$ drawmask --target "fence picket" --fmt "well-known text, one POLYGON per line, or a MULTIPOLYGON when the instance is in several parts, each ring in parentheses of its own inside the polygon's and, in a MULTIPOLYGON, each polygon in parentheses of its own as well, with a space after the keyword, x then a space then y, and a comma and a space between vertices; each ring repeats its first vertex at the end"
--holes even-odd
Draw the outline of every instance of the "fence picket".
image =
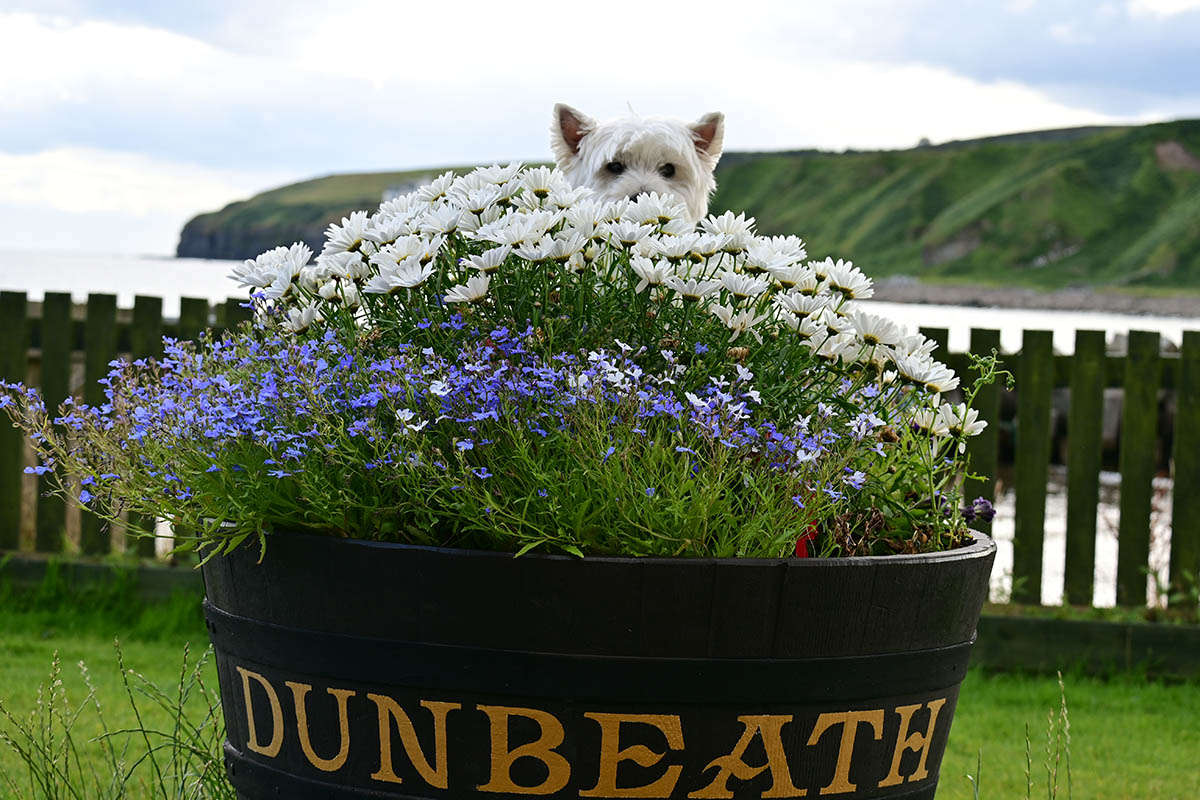
POLYGON ((1023 341, 1017 369, 1017 387, 1018 403, 1014 466, 1015 516, 1013 551, 1013 601, 1040 604, 1046 491, 1050 448, 1050 416, 1054 371, 1052 331, 1026 330, 1023 334, 1023 341))
MULTIPOLYGON (((10 422, 6 412, 0 412, 0 550, 7 549, 14 550, 19 548, 22 519, 22 461, 24 442, 23 434, 10 422)), ((27 295, 22 292, 0 292, 0 380, 24 383, 28 366, 26 325, 27 309, 27 295)))
MULTIPOLYGON (((162 352, 163 321, 162 316, 162 299, 158 297, 140 296, 135 296, 130 332, 130 356, 135 359, 160 356, 162 352)), ((135 549, 138 555, 144 557, 153 557, 155 553, 155 543, 153 538, 143 536, 137 540, 135 549)), ((153 532, 154 520, 131 513, 129 521, 131 528, 137 528, 149 532, 153 532)))
POLYGON ((250 309, 242 306, 247 302, 247 298, 228 298, 224 304, 224 315, 223 324, 225 328, 235 328, 243 322, 251 319, 252 313, 250 309))
MULTIPOLYGON (((70 293, 46 293, 43 299, 40 326, 41 354, 41 391, 50 413, 55 417, 57 408, 70 395, 73 342, 72 299, 70 293)), ((36 511, 36 550, 40 552, 61 552, 64 543, 67 504, 62 497, 51 494, 54 485, 50 475, 38 477, 36 511)))
MULTIPOLYGON (((982 496, 990 502, 995 501, 996 476, 998 471, 999 415, 999 403, 1002 386, 999 382, 980 388, 973 407, 978 411, 980 419, 989 423, 983 431, 969 440, 968 449, 970 468, 973 473, 983 476, 983 480, 968 480, 966 501, 982 496)), ((969 351, 978 355, 985 356, 1000 350, 1000 331, 992 329, 971 329, 969 351)), ((973 527, 985 533, 990 533, 992 524, 978 520, 973 527)), ((962 373, 963 380, 968 380, 978 373, 962 373)))
POLYGON ((1097 506, 1099 501, 1099 476, 1102 452, 1103 394, 1105 382, 1106 340, 1104 331, 1078 330, 1075 339, 1075 351, 1070 380, 1067 470, 1067 520, 1064 589, 1065 603, 1091 605, 1093 598, 1097 506))
MULTIPOLYGON (((116 296, 111 294, 89 294, 85 327, 84 384, 83 391, 84 402, 90 405, 100 405, 105 401, 104 388, 97 382, 107 375, 110 363, 116 356, 116 296)), ((95 515, 85 510, 81 515, 80 528, 80 550, 85 555, 96 555, 106 553, 111 549, 111 534, 106 525, 95 515)))
POLYGON ((178 324, 178 339, 183 340, 195 340, 203 330, 209 327, 209 304, 207 300, 202 298, 185 298, 180 301, 180 314, 178 324))
POLYGON ((1160 377, 1160 336, 1157 332, 1131 331, 1129 335, 1124 384, 1119 457, 1121 480, 1118 540, 1117 603, 1121 605, 1141 605, 1145 603, 1149 560, 1150 521, 1153 497, 1152 481, 1156 465, 1156 442, 1160 377))
POLYGON ((1188 597, 1186 590, 1200 588, 1200 517, 1200 474, 1200 331, 1186 331, 1183 337, 1177 387, 1174 451, 1174 487, 1172 513, 1172 532, 1169 573, 1171 584, 1178 593, 1172 601, 1177 605, 1195 604, 1196 600, 1188 597))

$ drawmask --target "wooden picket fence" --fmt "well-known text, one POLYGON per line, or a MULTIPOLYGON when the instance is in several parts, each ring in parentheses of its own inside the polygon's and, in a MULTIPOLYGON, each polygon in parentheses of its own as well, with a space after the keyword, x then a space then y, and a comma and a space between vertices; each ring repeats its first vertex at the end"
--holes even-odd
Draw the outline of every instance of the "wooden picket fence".
MULTIPOLYGON (((1200 577, 1200 331, 1185 332, 1179 354, 1162 356, 1158 332, 1131 331, 1126 356, 1107 356, 1104 332, 1077 330, 1074 356, 1054 355, 1051 331, 1026 330, 1019 353, 1003 355, 1005 366, 1017 376, 1013 471, 1015 526, 1013 545, 1013 602, 1040 602, 1045 511, 1052 434, 1050 424, 1054 388, 1069 387, 1070 399, 1067 423, 1067 517, 1064 601, 1077 606, 1092 604, 1102 447, 1103 394, 1106 387, 1123 387, 1119 448, 1120 498, 1118 540, 1117 603, 1134 607, 1145 603, 1161 391, 1176 393, 1171 459, 1174 483, 1169 573, 1174 582, 1186 573, 1200 577)), ((118 310, 114 294, 90 294, 85 309, 74 308, 69 294, 48 293, 35 315, 23 293, 1 292, 0 297, 0 379, 27 381, 40 386, 47 397, 66 397, 74 388, 88 404, 103 402, 102 388, 97 383, 119 353, 141 358, 159 354, 163 335, 189 339, 208 327, 219 330, 249 317, 239 298, 212 307, 205 299, 183 298, 178 320, 163 320, 161 298, 138 296, 131 310, 118 310), (82 359, 82 383, 72 380, 72 364, 82 359)), ((15 428, 0 424, 0 552, 20 547, 24 444, 15 428)), ((971 495, 994 499, 1000 460, 1001 384, 981 389, 975 406, 990 426, 970 444, 973 471, 987 477, 971 487, 971 495)), ((66 509, 61 501, 47 495, 45 478, 38 478, 32 547, 38 552, 63 552, 66 509)), ((109 553, 113 543, 97 519, 84 511, 80 520, 79 552, 86 556, 109 553)), ((976 328, 971 333, 969 352, 989 353, 1000 348, 1000 331, 976 328)), ((940 356, 961 374, 967 375, 968 356, 962 352, 940 356)), ((922 333, 940 343, 939 353, 946 354, 947 330, 923 327, 922 333)), ((153 541, 139 540, 134 549, 141 556, 153 554, 153 541)))

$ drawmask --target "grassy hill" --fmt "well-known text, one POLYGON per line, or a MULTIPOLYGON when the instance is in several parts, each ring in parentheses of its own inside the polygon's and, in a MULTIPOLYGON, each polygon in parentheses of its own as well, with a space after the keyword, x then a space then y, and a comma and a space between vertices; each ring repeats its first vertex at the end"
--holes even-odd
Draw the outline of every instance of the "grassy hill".
MULTIPOLYGON (((847 152, 729 153, 722 160, 712 210, 744 210, 758 218, 760 233, 799 233, 808 243, 811 256, 833 255, 851 259, 875 276, 907 274, 938 282, 1053 288, 1067 286, 1200 287, 1200 119, 1133 127, 1076 129, 1019 134, 898 151, 847 152)), ((407 184, 437 173, 427 171, 330 176, 274 190, 189 221, 180 241, 179 255, 244 258, 278 244, 302 239, 319 246, 324 226, 352 210, 376 206, 385 187, 407 184)))

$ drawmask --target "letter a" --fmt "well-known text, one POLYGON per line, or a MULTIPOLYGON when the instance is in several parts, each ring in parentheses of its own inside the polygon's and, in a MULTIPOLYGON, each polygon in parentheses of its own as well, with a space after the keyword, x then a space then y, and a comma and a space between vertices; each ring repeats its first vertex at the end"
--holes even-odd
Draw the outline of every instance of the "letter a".
POLYGON ((249 671, 239 666, 235 668, 242 678, 247 719, 247 748, 251 751, 272 758, 277 756, 282 745, 284 733, 281 704, 275 690, 263 675, 249 671), (251 677, 260 684, 266 691, 272 714, 272 739, 265 747, 258 740, 252 707, 250 683, 251 677))
POLYGON ((733 798, 733 793, 727 788, 730 777, 743 781, 749 780, 769 768, 774 782, 762 798, 780 798, 803 797, 807 792, 793 785, 781 738, 781 726, 793 720, 791 715, 761 715, 756 716, 739 716, 737 720, 745 726, 743 734, 731 753, 713 760, 701 772, 706 772, 715 766, 720 768, 717 776, 706 788, 688 793, 688 798, 733 798), (760 767, 750 767, 742 758, 756 734, 761 734, 768 761, 760 767))

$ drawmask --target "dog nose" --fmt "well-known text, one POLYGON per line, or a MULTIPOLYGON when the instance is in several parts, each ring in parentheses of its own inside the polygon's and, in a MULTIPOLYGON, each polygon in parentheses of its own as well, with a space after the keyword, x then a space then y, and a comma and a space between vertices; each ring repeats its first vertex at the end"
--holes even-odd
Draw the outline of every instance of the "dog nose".
POLYGON ((628 195, 628 199, 633 200, 637 200, 638 197, 645 195, 649 193, 644 187, 628 195))

